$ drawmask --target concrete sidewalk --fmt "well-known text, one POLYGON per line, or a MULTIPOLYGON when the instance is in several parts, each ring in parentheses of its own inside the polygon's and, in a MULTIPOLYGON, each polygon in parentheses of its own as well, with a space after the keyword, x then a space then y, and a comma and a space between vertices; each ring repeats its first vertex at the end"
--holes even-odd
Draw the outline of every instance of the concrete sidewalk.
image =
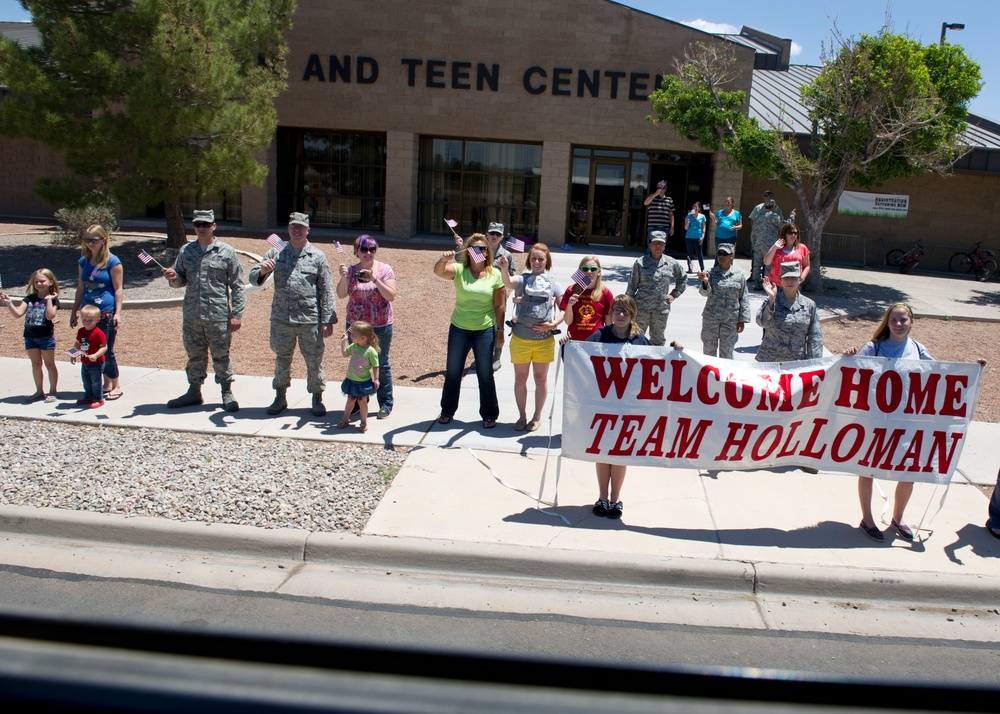
MULTIPOLYGON (((622 521, 593 517, 590 508, 597 495, 593 464, 560 458, 561 393, 554 368, 550 375, 551 419, 535 433, 513 432, 513 370, 506 358, 497 379, 503 413, 496 429, 481 429, 474 374, 464 379, 460 408, 451 425, 437 425, 439 390, 396 386, 396 407, 387 421, 369 420, 369 433, 337 429, 339 399, 326 400, 332 413, 322 420, 311 416, 304 381, 296 381, 289 393, 290 410, 275 418, 264 413, 272 394, 269 377, 239 377, 238 396, 243 408, 233 416, 212 404, 175 413, 163 405, 186 388, 183 372, 122 367, 123 398, 95 411, 78 409, 69 390, 57 404, 23 404, 24 384, 31 384, 28 360, 1 359, 0 416, 76 423, 171 429, 196 432, 375 443, 415 448, 366 527, 363 538, 238 529, 241 548, 262 547, 279 537, 291 542, 287 557, 333 557, 350 549, 380 550, 413 564, 436 563, 520 576, 525 563, 536 563, 526 571, 550 578, 579 578, 593 568, 626 583, 632 578, 672 586, 734 587, 752 594, 762 591, 994 604, 1000 585, 1000 543, 985 531, 987 497, 978 486, 995 483, 1000 424, 974 423, 943 507, 936 513, 943 490, 917 483, 906 517, 912 526, 925 521, 919 540, 911 544, 887 534, 885 545, 872 544, 860 531, 855 478, 845 474, 786 472, 701 472, 691 469, 630 468, 623 494, 625 510, 622 521), (536 497, 559 505, 537 509, 536 497)), ((1000 286, 968 280, 829 268, 826 274, 834 289, 820 299, 826 316, 863 313, 898 300, 909 300, 919 314, 995 320, 1000 286)), ((76 519, 38 509, 0 508, 0 527, 45 535, 48 521, 59 537, 70 537, 73 523, 86 523, 84 538, 101 539, 99 523, 106 523, 116 542, 129 542, 129 527, 137 545, 174 547, 170 530, 204 533, 197 546, 228 553, 229 541, 211 539, 228 528, 199 529, 197 525, 89 515, 76 519)), ((691 275, 688 291, 673 307, 667 335, 698 351, 702 302, 691 275)), ((611 254, 600 256, 612 291, 622 293, 634 256, 611 254)), ((579 260, 579 252, 555 254, 555 276, 566 285, 579 260)), ((739 343, 737 359, 753 360, 760 330, 749 324, 739 343)), ((63 389, 77 386, 76 370, 61 362, 63 389)), ((755 293, 755 310, 764 294, 755 293)))

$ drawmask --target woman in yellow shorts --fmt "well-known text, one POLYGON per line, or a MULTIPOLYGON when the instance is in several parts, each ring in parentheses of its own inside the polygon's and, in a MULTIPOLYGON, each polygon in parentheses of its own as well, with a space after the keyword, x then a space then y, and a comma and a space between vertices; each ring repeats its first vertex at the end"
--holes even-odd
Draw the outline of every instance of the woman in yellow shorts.
POLYGON ((500 272, 507 289, 514 291, 515 319, 510 346, 510 354, 515 373, 515 396, 519 417, 514 426, 515 431, 534 431, 538 428, 547 395, 547 377, 549 366, 555 359, 554 331, 562 319, 563 314, 556 305, 563 291, 548 272, 552 265, 551 253, 545 244, 536 243, 528 253, 527 270, 522 274, 510 278, 505 265, 501 265, 500 272), (535 390, 534 411, 531 420, 527 420, 526 409, 529 370, 533 375, 535 390))

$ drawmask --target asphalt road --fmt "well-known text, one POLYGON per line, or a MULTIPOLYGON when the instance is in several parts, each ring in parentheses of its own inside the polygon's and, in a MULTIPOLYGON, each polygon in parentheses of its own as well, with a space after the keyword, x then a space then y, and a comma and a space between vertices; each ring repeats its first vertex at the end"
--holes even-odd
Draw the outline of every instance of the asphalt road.
MULTIPOLYGON (((429 607, 398 606, 225 590, 161 582, 70 574, 20 566, 4 566, 0 568, 0 612, 58 615, 74 620, 159 626, 199 632, 250 633, 313 641, 386 646, 426 651, 518 656, 599 664, 697 668, 732 667, 788 670, 898 682, 1000 686, 1000 650, 995 643, 973 640, 937 639, 922 636, 919 616, 892 638, 801 631, 783 632, 694 625, 654 624, 596 617, 543 616, 429 607)), ((447 603, 446 584, 440 598, 447 603)))

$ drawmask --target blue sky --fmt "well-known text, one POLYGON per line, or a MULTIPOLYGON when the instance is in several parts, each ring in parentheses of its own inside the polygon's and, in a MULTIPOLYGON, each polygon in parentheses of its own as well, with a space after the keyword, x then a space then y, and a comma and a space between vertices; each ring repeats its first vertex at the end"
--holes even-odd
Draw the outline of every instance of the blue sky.
MULTIPOLYGON (((926 0, 899 0, 892 2, 865 0, 811 0, 790 5, 780 2, 756 3, 745 0, 711 0, 695 10, 696 3, 669 2, 664 0, 625 0, 622 4, 710 32, 737 32, 744 25, 794 41, 792 63, 819 65, 824 41, 828 46, 834 24, 846 36, 878 32, 889 15, 893 31, 906 34, 924 43, 938 42, 943 22, 966 24, 965 31, 948 31, 948 40, 963 47, 968 55, 981 65, 985 85, 978 98, 971 103, 969 110, 1000 122, 1000 52, 996 52, 996 0, 952 0, 945 2, 926 0)), ((0 0, 0 21, 27 21, 29 17, 16 0, 0 0)))

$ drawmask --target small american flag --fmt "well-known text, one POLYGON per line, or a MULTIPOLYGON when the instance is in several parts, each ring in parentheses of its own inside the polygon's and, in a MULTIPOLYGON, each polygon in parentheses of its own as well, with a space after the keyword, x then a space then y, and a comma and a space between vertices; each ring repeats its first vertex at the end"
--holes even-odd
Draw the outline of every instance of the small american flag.
POLYGON ((344 249, 339 241, 336 241, 335 244, 336 252, 340 254, 344 254, 344 249))
POLYGON ((267 237, 266 242, 270 245, 278 250, 282 250, 285 246, 285 242, 276 234, 272 233, 267 237))
POLYGON ((478 246, 472 246, 467 249, 473 261, 478 264, 484 262, 486 258, 485 254, 482 248, 478 246))
POLYGON ((524 252, 525 248, 525 244, 522 240, 514 238, 510 238, 505 244, 507 248, 513 251, 520 252, 524 252))
POLYGON ((0 290, 2 290, 2 277, 0 277, 0 290))
POLYGON ((84 354, 81 350, 74 348, 66 351, 66 354, 74 358, 82 356, 84 354))
POLYGON ((451 228, 453 229, 457 227, 458 226, 458 222, 451 219, 444 219, 446 224, 451 228))
POLYGON ((147 265, 152 262, 155 262, 153 257, 143 250, 138 255, 139 260, 147 265))
POLYGON ((571 277, 572 280, 584 290, 590 289, 591 278, 582 270, 578 269, 571 277))

